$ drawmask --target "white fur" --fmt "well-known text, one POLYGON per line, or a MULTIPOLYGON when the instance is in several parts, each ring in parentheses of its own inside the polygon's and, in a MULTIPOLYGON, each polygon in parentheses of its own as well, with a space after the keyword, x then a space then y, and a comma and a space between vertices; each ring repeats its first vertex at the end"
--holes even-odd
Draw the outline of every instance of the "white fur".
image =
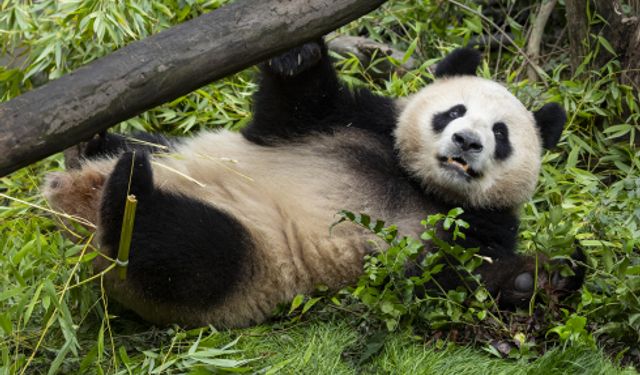
POLYGON ((403 165, 423 182, 425 189, 437 193, 443 198, 465 203, 475 207, 516 207, 530 199, 536 184, 540 166, 541 142, 533 116, 522 103, 498 83, 474 76, 460 76, 438 80, 411 97, 401 113, 396 131, 396 145, 403 165), (484 147, 478 159, 469 166, 484 175, 478 179, 466 180, 439 165, 436 155, 443 154, 450 147, 452 134, 465 129, 472 129, 481 137, 484 147), (513 152, 509 158, 501 161, 494 158, 495 142, 492 127, 497 121, 507 124, 513 152), (460 103, 467 108, 465 115, 452 121, 441 133, 435 133, 432 128, 432 119, 436 113, 443 112, 460 103))

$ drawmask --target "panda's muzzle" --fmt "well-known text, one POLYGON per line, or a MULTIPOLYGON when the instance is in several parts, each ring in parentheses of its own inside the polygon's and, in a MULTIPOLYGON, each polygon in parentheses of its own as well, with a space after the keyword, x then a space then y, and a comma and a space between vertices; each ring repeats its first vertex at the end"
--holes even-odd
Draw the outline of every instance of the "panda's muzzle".
POLYGON ((459 156, 438 156, 438 160, 441 166, 445 168, 453 170, 458 173, 462 174, 465 178, 476 178, 481 177, 481 173, 473 169, 469 164, 463 157, 459 156))

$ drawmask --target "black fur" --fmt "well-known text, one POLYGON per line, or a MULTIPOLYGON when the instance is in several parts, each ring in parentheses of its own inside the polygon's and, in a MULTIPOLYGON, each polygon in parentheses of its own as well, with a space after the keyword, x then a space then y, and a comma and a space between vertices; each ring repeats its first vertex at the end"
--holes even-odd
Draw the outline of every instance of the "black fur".
POLYGON ((564 109, 558 103, 548 103, 534 113, 534 117, 542 138, 544 149, 552 149, 558 143, 565 123, 567 119, 564 109))
POLYGON ((126 151, 134 151, 154 153, 167 152, 175 146, 177 140, 156 133, 136 132, 129 136, 124 136, 112 133, 107 133, 106 131, 95 135, 92 139, 87 142, 83 155, 85 158, 90 159, 118 155, 126 151))
POLYGON ((360 90, 352 93, 340 83, 327 53, 326 47, 322 41, 305 45, 272 59, 269 64, 261 64, 262 76, 259 90, 254 96, 254 120, 241 132, 247 139, 255 143, 265 145, 280 143, 284 140, 294 140, 315 132, 330 133, 337 129, 350 127, 364 129, 391 139, 391 133, 394 129, 396 114, 392 99, 377 96, 366 90, 360 90), (320 59, 316 54, 317 50, 321 52, 320 59), (292 72, 300 71, 297 75, 291 75, 292 72), (299 65, 298 55, 303 59, 299 65))
POLYGON ((584 282, 586 272, 586 268, 581 265, 586 264, 587 259, 585 254, 581 248, 576 243, 576 248, 574 252, 571 257, 571 261, 568 265, 574 273, 574 275, 567 277, 561 278, 563 290, 569 292, 578 290, 584 282))
POLYGON ((460 48, 453 51, 442 60, 436 67, 435 76, 439 78, 448 76, 471 75, 475 75, 477 69, 480 64, 481 60, 480 52, 472 48, 460 48))
POLYGON ((505 160, 511 155, 513 151, 509 138, 509 134, 508 127, 503 122, 499 122, 494 124, 492 129, 495 137, 496 143, 494 155, 497 160, 505 160))
POLYGON ((323 51, 323 47, 321 42, 312 42, 292 49, 281 55, 274 58, 263 64, 263 68, 281 76, 294 76, 298 75, 304 71, 316 66, 326 53, 327 50, 323 51))
POLYGON ((213 306, 231 293, 243 277, 253 245, 248 240, 249 236, 243 226, 230 216, 208 205, 191 198, 163 191, 154 187, 151 167, 147 155, 141 152, 126 152, 119 159, 106 184, 100 214, 102 233, 101 243, 113 252, 109 256, 115 257, 120 238, 125 199, 128 193, 135 195, 138 200, 127 275, 127 280, 149 300, 202 309, 213 306))

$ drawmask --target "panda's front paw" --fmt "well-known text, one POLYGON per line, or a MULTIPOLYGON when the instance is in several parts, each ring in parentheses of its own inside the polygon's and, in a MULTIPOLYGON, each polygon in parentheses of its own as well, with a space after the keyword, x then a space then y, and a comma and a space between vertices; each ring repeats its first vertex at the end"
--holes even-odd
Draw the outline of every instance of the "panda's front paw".
POLYGON ((310 42, 298 47, 296 47, 288 51, 283 54, 273 58, 264 63, 262 67, 266 70, 278 75, 286 77, 293 77, 315 66, 321 59, 323 55, 323 45, 319 42, 310 42))

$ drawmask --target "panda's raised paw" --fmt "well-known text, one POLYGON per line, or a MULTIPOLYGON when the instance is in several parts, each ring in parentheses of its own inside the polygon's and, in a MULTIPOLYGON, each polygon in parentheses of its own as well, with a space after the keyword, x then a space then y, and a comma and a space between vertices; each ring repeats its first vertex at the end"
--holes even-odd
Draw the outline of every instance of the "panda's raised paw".
POLYGON ((275 74, 286 77, 293 77, 309 69, 317 64, 321 60, 323 53, 323 46, 318 42, 310 42, 300 46, 296 47, 284 53, 269 60, 261 66, 262 68, 275 74))

